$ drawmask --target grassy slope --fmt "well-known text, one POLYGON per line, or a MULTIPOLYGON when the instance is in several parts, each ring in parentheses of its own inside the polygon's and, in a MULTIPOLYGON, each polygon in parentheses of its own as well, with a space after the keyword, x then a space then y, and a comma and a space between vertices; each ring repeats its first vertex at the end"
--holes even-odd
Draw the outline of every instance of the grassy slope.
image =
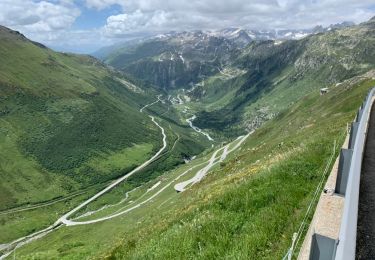
POLYGON ((140 231, 138 236, 127 238, 110 254, 110 258, 130 259, 157 258, 157 259, 195 257, 210 259, 231 257, 243 259, 280 259, 286 253, 293 233, 297 230, 332 149, 334 139, 340 144, 344 141, 346 123, 352 120, 368 89, 374 85, 375 81, 367 81, 356 87, 347 89, 338 87, 329 94, 321 97, 314 93, 305 98, 257 131, 249 140, 238 155, 194 189, 183 196, 189 200, 182 211, 163 217, 155 231, 147 227, 140 231))
MULTIPOLYGON (((317 93, 310 94, 255 132, 241 149, 218 167, 203 181, 184 193, 178 195, 170 188, 159 198, 155 198, 152 203, 144 206, 127 215, 93 225, 63 228, 42 239, 17 250, 17 257, 21 259, 36 257, 40 259, 80 259, 84 257, 92 257, 102 253, 98 258, 123 259, 217 258, 260 259, 280 259, 285 253, 291 241, 292 234, 297 230, 323 170, 332 151, 334 139, 341 145, 344 139, 346 123, 352 120, 368 89, 375 84, 375 81, 367 81, 353 87, 347 86, 336 87, 327 95, 321 96, 317 93)), ((166 173, 160 180, 171 179, 190 165, 187 165, 166 173)), ((157 181, 140 188, 144 191, 157 181)), ((124 188, 113 192, 120 194, 126 192, 124 188)), ((135 192, 133 199, 139 197, 142 192, 135 192)), ((112 194, 113 198, 108 200, 119 199, 118 195, 112 194)), ((198 158, 195 164, 202 160, 198 158)))
POLYGON ((0 55, 5 62, 0 63, 0 179, 0 210, 24 204, 47 200, 70 193, 80 188, 99 182, 104 182, 121 174, 145 159, 160 146, 160 133, 145 114, 138 112, 140 104, 148 102, 152 98, 131 91, 116 78, 126 79, 121 75, 111 71, 91 57, 57 53, 31 42, 22 36, 0 27, 0 55), (125 156, 129 159, 119 163, 125 156))
POLYGON ((34 210, 4 214, 0 213, 0 245, 43 228, 55 222, 56 218, 102 188, 114 178, 123 175, 148 158, 161 146, 161 131, 152 123, 147 114, 164 114, 162 118, 168 122, 158 121, 165 127, 168 138, 168 151, 156 162, 129 180, 129 188, 138 186, 160 175, 165 171, 183 162, 183 157, 200 153, 208 143, 202 138, 196 137, 193 131, 185 125, 181 124, 172 107, 168 111, 166 105, 157 104, 143 113, 138 112, 140 107, 156 100, 156 91, 146 87, 138 87, 138 82, 108 68, 92 57, 57 53, 39 44, 31 42, 17 32, 0 27, 0 55, 6 62, 0 63, 0 165, 0 211, 11 208, 20 209, 37 206, 34 210), (54 203, 46 207, 37 207, 44 204, 54 203))
MULTIPOLYGON (((112 202, 115 199, 121 200, 124 193, 138 187, 144 183, 149 183, 159 176, 163 176, 165 172, 176 167, 183 162, 182 157, 189 157, 195 154, 200 154, 205 146, 210 145, 206 139, 191 133, 192 131, 187 128, 163 121, 158 121, 166 130, 168 143, 167 150, 160 158, 140 172, 130 178, 122 185, 96 202, 89 205, 88 209, 95 209, 95 207, 100 207, 112 202)), ((46 227, 55 222, 57 218, 80 202, 88 198, 100 190, 105 183, 100 183, 85 189, 80 189, 77 193, 79 195, 72 198, 66 197, 59 198, 56 200, 64 200, 47 206, 26 211, 4 214, 0 214, 0 244, 9 242, 15 239, 46 227)), ((136 155, 146 149, 145 145, 136 145, 138 146, 118 152, 104 160, 91 159, 88 163, 92 164, 96 171, 100 170, 105 171, 109 170, 109 166, 122 166, 131 161, 133 163, 140 163, 140 157, 136 155)), ((160 109, 154 109, 159 113, 163 110, 160 105, 160 109)))

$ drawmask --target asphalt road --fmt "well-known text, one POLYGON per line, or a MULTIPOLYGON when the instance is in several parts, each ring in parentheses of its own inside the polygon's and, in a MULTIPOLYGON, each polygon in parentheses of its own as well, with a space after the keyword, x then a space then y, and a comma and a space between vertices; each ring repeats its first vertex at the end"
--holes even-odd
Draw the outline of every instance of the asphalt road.
MULTIPOLYGON (((153 122, 155 124, 160 128, 163 138, 163 145, 155 155, 132 171, 117 180, 98 193, 59 218, 54 224, 44 229, 24 237, 22 237, 10 243, 3 246, 0 250, 7 250, 7 253, 1 256, 0 259, 3 259, 11 254, 15 249, 42 237, 64 225, 71 226, 92 224, 117 217, 133 210, 152 200, 167 188, 173 184, 186 174, 195 168, 205 164, 208 164, 200 170, 191 180, 193 180, 191 183, 189 179, 189 184, 193 184, 200 181, 215 164, 224 160, 228 154, 239 148, 242 143, 246 140, 251 133, 247 134, 248 135, 238 137, 238 143, 231 149, 229 149, 229 144, 216 150, 209 160, 203 163, 194 166, 185 171, 170 182, 161 188, 154 194, 145 200, 137 204, 130 208, 125 209, 108 216, 88 221, 76 221, 79 219, 71 220, 69 219, 72 215, 90 203, 106 193, 119 184, 134 174, 147 166, 151 163, 166 149, 167 145, 166 136, 164 128, 158 124, 152 116, 149 116, 153 122), (221 156, 217 157, 218 151, 224 150, 221 156)), ((161 101, 158 95, 158 100, 143 107, 140 111, 141 113, 147 107, 161 101)), ((183 185, 181 192, 186 189, 186 185, 183 185)), ((175 188, 179 185, 178 183, 175 188)))
POLYGON ((189 185, 193 185, 198 182, 199 182, 206 176, 208 172, 212 167, 218 163, 223 161, 227 156, 229 154, 240 147, 243 142, 247 139, 252 132, 244 136, 241 136, 237 138, 238 142, 232 149, 229 149, 229 144, 223 147, 216 150, 213 154, 209 160, 207 165, 203 168, 197 172, 197 174, 190 179, 180 183, 177 183, 174 187, 174 189, 178 192, 182 192, 186 190, 189 185), (223 151, 220 157, 216 157, 217 155, 222 149, 223 151))
MULTIPOLYGON (((152 162, 166 149, 167 145, 166 136, 164 128, 159 125, 155 120, 154 117, 150 116, 150 117, 154 123, 155 124, 161 129, 163 137, 163 145, 156 154, 148 160, 127 174, 117 180, 98 193, 73 209, 64 215, 55 222, 55 224, 62 223, 63 223, 69 226, 72 225, 76 225, 81 223, 83 222, 77 222, 73 220, 68 219, 70 216, 84 207, 104 194, 108 192, 113 188, 137 172, 141 170, 147 166, 152 162)), ((92 221, 91 223, 102 221, 103 220, 99 220, 97 221, 92 221)))
MULTIPOLYGON (((1 256, 0 255, 0 259, 3 259, 13 252, 14 249, 19 247, 32 241, 42 237, 47 234, 60 227, 64 224, 68 226, 71 225, 76 225, 77 222, 69 219, 70 216, 81 209, 104 194, 108 192, 113 188, 137 172, 141 170, 147 166, 151 163, 166 149, 167 145, 166 136, 164 128, 158 124, 153 116, 149 116, 154 124, 161 129, 161 131, 163 138, 163 145, 156 154, 139 166, 127 174, 112 183, 104 189, 93 196, 70 211, 62 216, 56 222, 50 226, 44 229, 23 237, 11 242, 12 243, 2 245, 0 249, 2 251, 7 250, 8 252, 1 256)), ((143 109, 160 101, 160 96, 158 96, 158 100, 141 108, 140 112, 143 112, 143 109)), ((102 221, 103 220, 98 220, 90 223, 102 221)))
POLYGON ((360 185, 360 189, 358 211, 357 234, 356 259, 375 259, 375 105, 373 105, 371 109, 371 113, 365 148, 362 165, 360 185))

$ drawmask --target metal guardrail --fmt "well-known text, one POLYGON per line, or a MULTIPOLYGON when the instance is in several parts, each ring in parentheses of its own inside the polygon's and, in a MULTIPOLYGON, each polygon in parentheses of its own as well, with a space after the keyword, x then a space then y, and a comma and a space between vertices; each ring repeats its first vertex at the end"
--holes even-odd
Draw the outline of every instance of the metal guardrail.
POLYGON ((357 114, 356 122, 353 123, 351 133, 349 149, 347 150, 352 150, 352 154, 347 179, 347 183, 345 189, 345 198, 344 207, 340 229, 339 240, 336 251, 335 260, 355 260, 356 244, 358 209, 359 197, 360 179, 362 164, 368 125, 372 104, 372 99, 375 94, 375 88, 372 88, 368 94, 366 99, 359 110, 357 114))

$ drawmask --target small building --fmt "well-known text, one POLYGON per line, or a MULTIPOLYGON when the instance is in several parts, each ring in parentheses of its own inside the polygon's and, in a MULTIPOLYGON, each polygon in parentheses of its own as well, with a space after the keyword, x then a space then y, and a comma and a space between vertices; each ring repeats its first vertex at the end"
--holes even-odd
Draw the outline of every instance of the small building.
POLYGON ((329 89, 327 88, 324 88, 320 89, 320 95, 323 95, 328 93, 329 91, 329 89))

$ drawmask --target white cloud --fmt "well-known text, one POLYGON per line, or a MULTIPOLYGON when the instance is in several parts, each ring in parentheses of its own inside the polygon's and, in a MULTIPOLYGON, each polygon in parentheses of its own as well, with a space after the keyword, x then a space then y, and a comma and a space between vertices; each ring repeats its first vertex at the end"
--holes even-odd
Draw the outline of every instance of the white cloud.
POLYGON ((53 3, 44 1, 36 2, 29 0, 1 0, 0 19, 0 24, 16 29, 22 29, 22 31, 26 33, 49 32, 54 32, 69 28, 80 14, 80 10, 72 5, 68 4, 53 3))
POLYGON ((73 0, 60 0, 40 1, 36 2, 31 0, 0 0, 0 24, 21 32, 33 40, 41 42, 45 44, 53 44, 57 42, 66 42, 70 40, 70 37, 65 37, 71 33, 70 28, 82 11, 74 5, 73 0))
POLYGON ((0 24, 22 32, 28 37, 51 46, 66 46, 70 45, 85 46, 98 46, 110 43, 125 38, 133 38, 139 36, 170 31, 192 30, 199 29, 216 29, 228 27, 240 27, 254 29, 310 28, 316 25, 327 25, 343 21, 361 22, 375 15, 375 5, 374 0, 224 0, 41 0, 0 0, 0 24), (79 8, 82 4, 94 11, 106 11, 116 5, 116 14, 108 16, 103 27, 84 30, 70 29, 81 12, 79 8))
POLYGON ((164 30, 168 25, 168 24, 172 22, 173 18, 170 13, 159 10, 152 12, 143 13, 141 10, 137 10, 134 12, 129 14, 125 13, 108 17, 106 26, 104 28, 104 32, 108 35, 112 36, 133 33, 143 31, 150 31, 150 27, 155 31, 164 30))
POLYGON ((120 5, 124 4, 125 1, 113 0, 86 0, 86 6, 90 8, 94 8, 98 10, 101 10, 115 4, 120 4, 120 5))
POLYGON ((138 31, 142 32, 199 29, 215 29, 233 26, 262 29, 267 28, 306 28, 318 25, 327 25, 343 21, 362 22, 375 14, 369 7, 374 4, 373 0, 290 0, 194 0, 86 0, 87 5, 94 8, 105 8, 114 4, 121 5, 123 13, 108 17, 104 29, 107 35, 117 37, 138 31))

